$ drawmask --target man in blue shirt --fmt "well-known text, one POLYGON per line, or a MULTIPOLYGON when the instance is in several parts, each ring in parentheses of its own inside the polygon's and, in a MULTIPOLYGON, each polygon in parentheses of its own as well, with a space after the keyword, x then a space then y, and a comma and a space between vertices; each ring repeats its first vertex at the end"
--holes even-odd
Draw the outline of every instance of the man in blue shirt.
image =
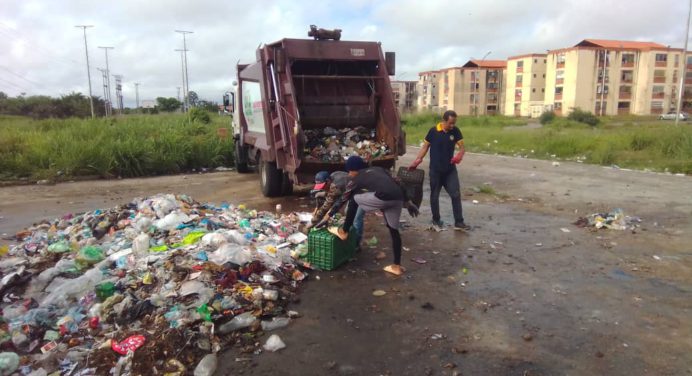
POLYGON ((446 111, 443 115, 443 121, 431 128, 425 138, 425 142, 413 163, 408 168, 412 170, 416 169, 422 162, 429 149, 430 151, 430 158, 429 175, 431 192, 430 197, 433 225, 440 227, 444 225, 440 217, 439 200, 440 191, 444 187, 451 199, 454 218, 454 228, 460 230, 469 230, 469 226, 465 224, 462 211, 460 185, 456 165, 462 161, 465 152, 463 136, 459 128, 455 126, 457 115, 454 111, 446 111), (456 147, 460 150, 455 154, 456 147))

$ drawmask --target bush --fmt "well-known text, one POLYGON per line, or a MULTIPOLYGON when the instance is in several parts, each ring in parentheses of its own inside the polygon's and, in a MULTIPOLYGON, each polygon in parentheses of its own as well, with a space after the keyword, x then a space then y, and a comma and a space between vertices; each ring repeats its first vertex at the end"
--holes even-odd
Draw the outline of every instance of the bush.
POLYGON ((539 120, 540 124, 544 125, 550 123, 555 119, 556 115, 554 111, 550 110, 551 111, 546 111, 541 114, 539 120))
POLYGON ((193 122, 200 122, 204 124, 208 124, 212 121, 208 112, 200 108, 192 108, 189 112, 190 120, 193 122))
POLYGON ((587 124, 593 127, 599 124, 599 119, 595 115, 588 111, 581 110, 580 108, 574 108, 572 112, 568 115, 568 119, 571 120, 587 124))

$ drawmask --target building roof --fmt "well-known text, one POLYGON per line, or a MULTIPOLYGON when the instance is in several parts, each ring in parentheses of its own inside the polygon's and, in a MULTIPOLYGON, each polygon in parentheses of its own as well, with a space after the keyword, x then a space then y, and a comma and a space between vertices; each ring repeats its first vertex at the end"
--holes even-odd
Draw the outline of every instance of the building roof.
POLYGON ((489 69, 496 68, 494 69, 506 68, 507 64, 506 60, 470 60, 462 67, 467 68, 471 67, 476 68, 491 68, 489 69))
POLYGON ((537 53, 528 53, 530 54, 525 54, 514 56, 508 57, 508 60, 513 60, 525 58, 534 57, 547 57, 547 54, 537 53))
POLYGON ((612 40, 590 39, 584 39, 584 40, 575 45, 575 47, 595 47, 613 49, 647 50, 658 49, 668 49, 669 47, 658 43, 652 42, 628 41, 612 40))

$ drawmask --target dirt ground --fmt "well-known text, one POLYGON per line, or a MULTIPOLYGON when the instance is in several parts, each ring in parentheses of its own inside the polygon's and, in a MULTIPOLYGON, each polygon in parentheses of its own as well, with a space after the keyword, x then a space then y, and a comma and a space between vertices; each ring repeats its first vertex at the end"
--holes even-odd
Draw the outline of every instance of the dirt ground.
MULTIPOLYGON (((403 216, 408 222, 403 232, 404 264, 410 271, 402 278, 389 277, 380 270, 389 259, 390 242, 380 217, 368 214, 365 238, 378 237, 378 247, 364 249, 353 261, 333 272, 313 273, 303 287, 300 300, 291 307, 303 316, 278 332, 288 347, 280 352, 241 357, 232 349, 221 356, 217 374, 276 375, 669 375, 692 374, 692 178, 565 163, 553 167, 551 162, 485 155, 469 154, 458 169, 465 189, 464 215, 473 230, 467 233, 450 230, 437 233, 425 230, 431 220, 427 198, 417 219, 403 216), (638 231, 591 231, 571 225, 579 216, 619 207, 644 221, 638 231), (489 182, 496 194, 475 193, 472 188, 489 182), (375 261, 375 251, 387 251, 387 260, 375 261), (388 293, 378 298, 371 294, 378 288, 388 293), (423 265, 410 261, 414 257, 428 261, 423 265)), ((285 208, 305 209, 308 200, 298 198, 266 199, 261 196, 256 174, 219 173, 139 179, 69 183, 52 186, 21 186, 0 188, 0 233, 12 233, 38 219, 128 202, 133 197, 163 192, 186 193, 201 201, 230 201, 268 210, 281 202, 285 208)), ((443 220, 452 223, 449 199, 442 193, 443 220)), ((407 165, 417 150, 412 147, 401 163, 407 165)))

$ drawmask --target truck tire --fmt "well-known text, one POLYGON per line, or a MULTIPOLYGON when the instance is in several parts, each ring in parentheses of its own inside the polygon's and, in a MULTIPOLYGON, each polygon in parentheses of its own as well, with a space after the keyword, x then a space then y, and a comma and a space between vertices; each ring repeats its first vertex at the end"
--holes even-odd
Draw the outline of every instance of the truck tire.
POLYGON ((239 143, 236 139, 235 151, 234 152, 235 165, 237 172, 242 173, 246 173, 250 171, 248 164, 248 159, 247 148, 243 145, 239 145, 239 143))
POLYGON ((260 161, 259 167, 261 188, 262 192, 265 197, 277 197, 281 195, 282 189, 283 173, 277 168, 275 163, 270 161, 260 161))
POLYGON ((283 173, 282 180, 281 195, 284 196, 289 196, 293 194, 293 184, 290 180, 289 176, 287 173, 283 173))

